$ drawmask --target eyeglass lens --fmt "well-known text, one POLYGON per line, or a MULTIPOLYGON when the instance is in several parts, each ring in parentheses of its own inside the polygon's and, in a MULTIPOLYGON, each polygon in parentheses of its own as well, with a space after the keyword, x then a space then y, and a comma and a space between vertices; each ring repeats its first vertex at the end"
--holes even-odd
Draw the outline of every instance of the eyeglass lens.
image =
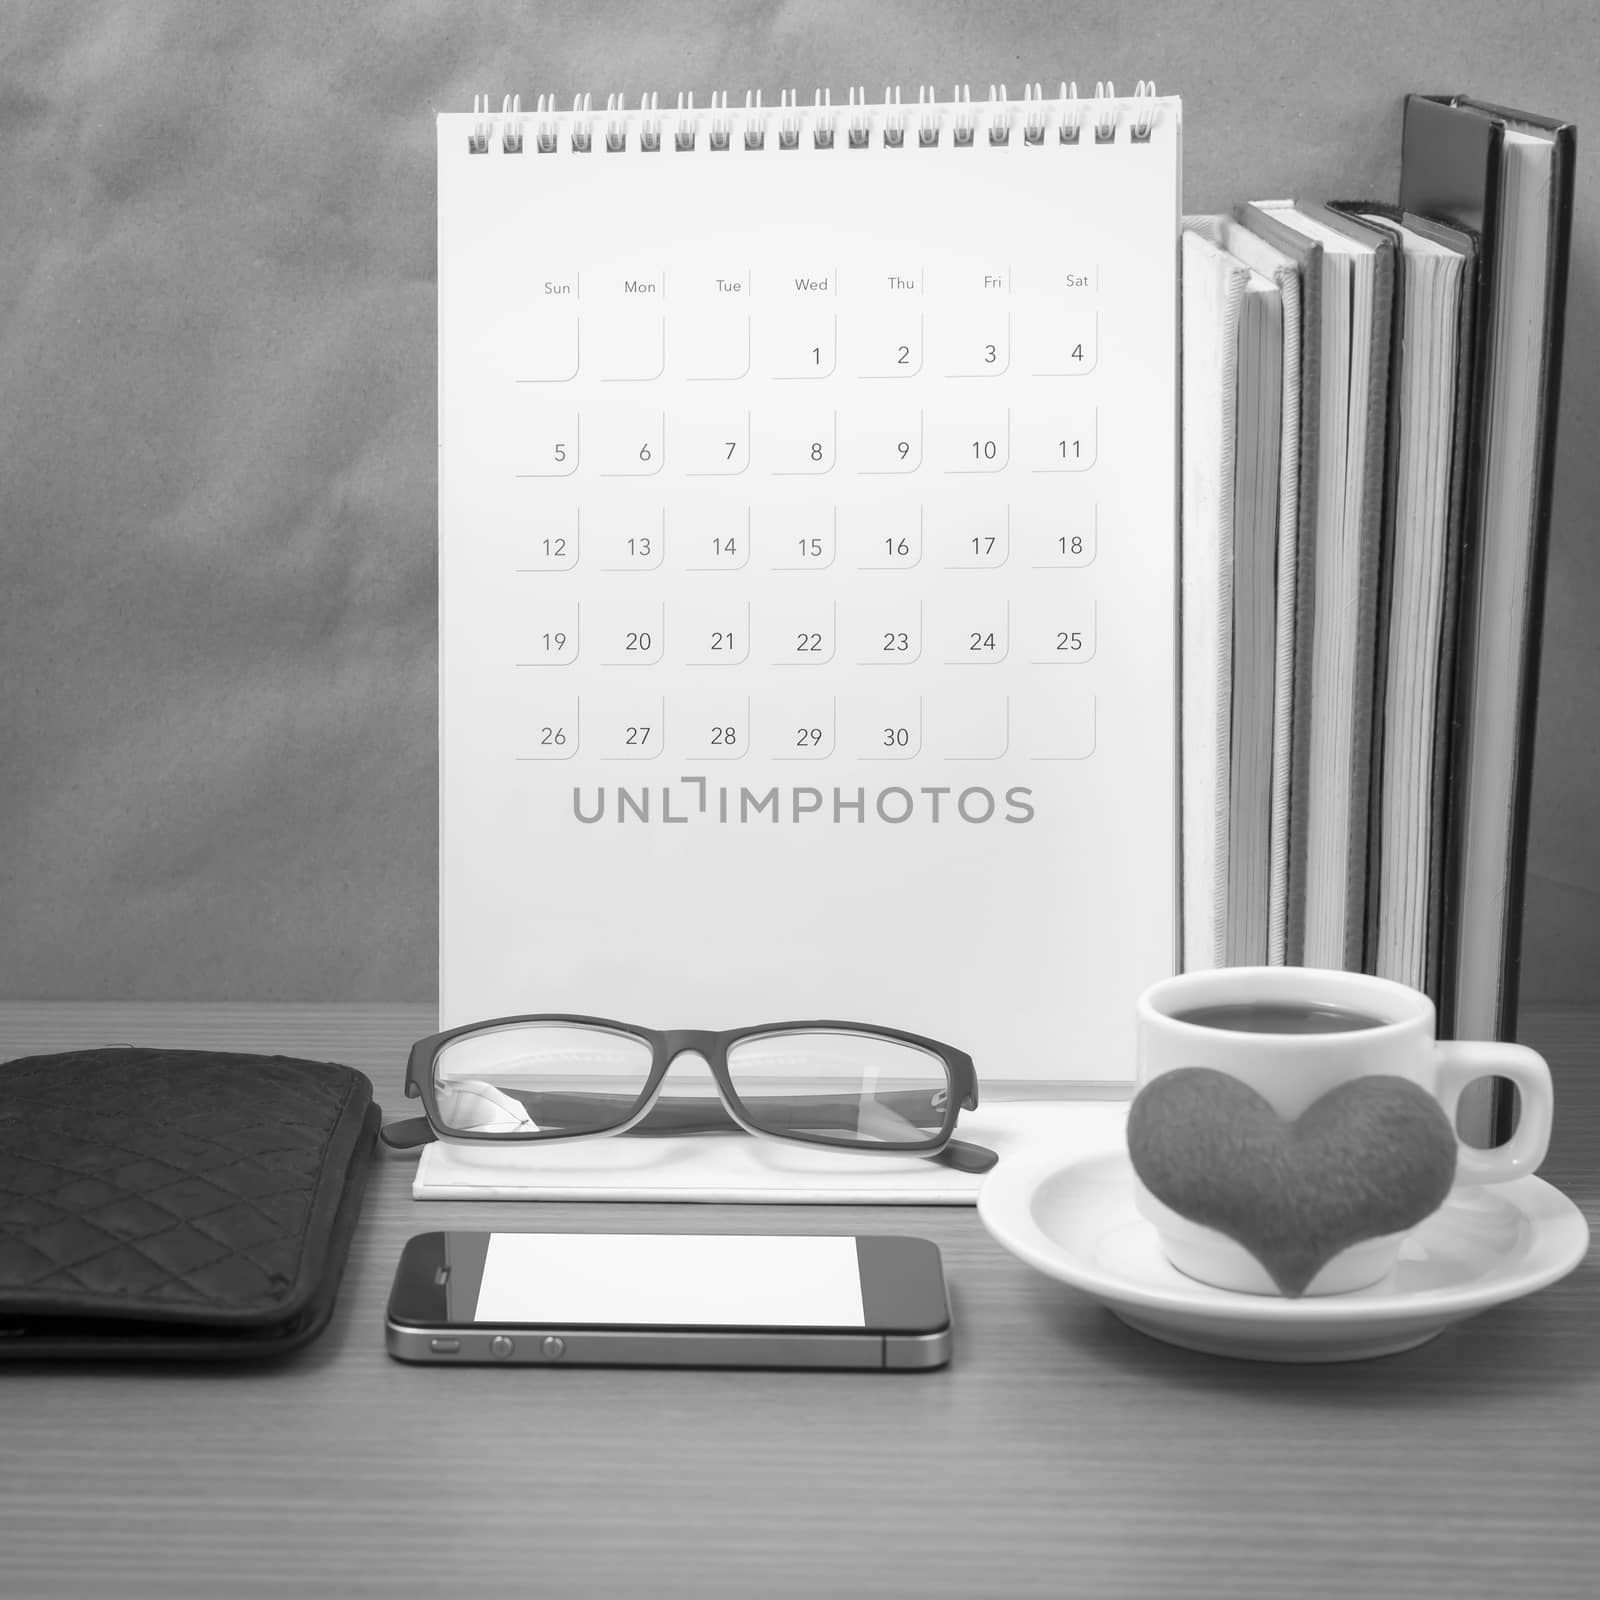
POLYGON ((789 1034, 761 1035, 735 1043, 727 1052, 730 1081, 750 1123, 770 1133, 860 1144, 884 1145, 925 1143, 943 1127, 950 1086, 944 1061, 923 1049, 872 1035, 808 1030, 789 1034))
POLYGON ((652 1064, 652 1047, 642 1038, 608 1030, 564 1024, 526 1023, 466 1034, 443 1045, 434 1062, 434 1092, 443 1132, 539 1132, 570 1135, 608 1131, 627 1121, 643 1094, 652 1064))
MULTIPOLYGON (((950 1088, 943 1059, 921 1048, 864 1033, 803 1030, 738 1040, 727 1052, 728 1074, 746 1122, 764 1133, 855 1145, 926 1144, 944 1125, 950 1088)), ((435 1101, 444 1132, 539 1132, 571 1135, 615 1130, 633 1115, 649 1078, 652 1056, 647 1040, 597 1027, 557 1023, 525 1023, 467 1034, 442 1046, 434 1065, 435 1101)), ((687 1058, 673 1066, 663 1098, 640 1131, 679 1131, 730 1126, 703 1077, 687 1058)))

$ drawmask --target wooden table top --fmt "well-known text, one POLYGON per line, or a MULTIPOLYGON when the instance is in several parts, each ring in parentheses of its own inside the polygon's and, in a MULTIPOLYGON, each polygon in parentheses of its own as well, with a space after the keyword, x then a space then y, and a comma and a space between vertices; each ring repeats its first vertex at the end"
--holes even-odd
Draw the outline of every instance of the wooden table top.
MULTIPOLYGON (((1591 1261, 1547 1291, 1471 1319, 1415 1352, 1364 1363, 1309 1367, 1230 1361, 1172 1348, 1129 1330, 1089 1299, 1039 1276, 993 1244, 970 1209, 540 1205, 412 1202, 408 1160, 381 1156, 331 1328, 298 1358, 262 1368, 0 1368, 0 1596, 510 1595, 1252 1596, 1592 1596, 1600 1567, 1600 1278, 1591 1261), (384 1353, 383 1307, 403 1239, 427 1227, 535 1226, 578 1230, 907 1231, 935 1239, 945 1254, 958 1340, 951 1367, 929 1374, 404 1367, 384 1353)), ((433 1026, 428 1007, 125 1006, 0 1006, 0 1058, 111 1041, 268 1050, 346 1061, 368 1072, 387 1111, 399 1112, 405 1046, 433 1026)), ((1543 1173, 1600 1223, 1600 1012, 1541 1012, 1525 1017, 1521 1038, 1546 1054, 1556 1074, 1557 1129, 1543 1173)))

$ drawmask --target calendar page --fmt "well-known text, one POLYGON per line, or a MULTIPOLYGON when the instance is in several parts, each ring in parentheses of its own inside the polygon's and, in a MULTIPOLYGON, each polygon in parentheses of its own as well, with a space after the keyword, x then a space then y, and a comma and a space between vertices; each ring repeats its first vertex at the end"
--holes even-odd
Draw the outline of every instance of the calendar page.
POLYGON ((1135 995, 1174 968, 1178 101, 1032 97, 983 103, 630 111, 440 116, 438 123, 441 872, 441 1026, 530 1011, 581 1013, 669 1029, 822 1018, 890 1025, 969 1051, 985 1088, 1130 1081, 1135 995))

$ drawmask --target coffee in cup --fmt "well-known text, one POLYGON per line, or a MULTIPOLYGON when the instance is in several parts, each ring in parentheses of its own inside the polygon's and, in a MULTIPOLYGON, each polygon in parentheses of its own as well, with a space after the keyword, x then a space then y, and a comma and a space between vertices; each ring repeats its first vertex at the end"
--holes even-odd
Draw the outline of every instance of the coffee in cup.
POLYGON ((1175 1020, 1194 1026, 1261 1034, 1295 1035, 1352 1032, 1384 1025, 1381 1017, 1330 1005, 1276 1001, 1252 1002, 1201 1006, 1175 1013, 1175 1020))

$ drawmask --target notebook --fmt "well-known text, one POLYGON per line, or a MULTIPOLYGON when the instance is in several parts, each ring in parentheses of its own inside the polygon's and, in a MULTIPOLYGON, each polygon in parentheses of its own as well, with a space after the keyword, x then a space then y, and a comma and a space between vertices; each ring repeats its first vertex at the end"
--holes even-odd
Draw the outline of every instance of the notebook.
POLYGON ((1284 350, 1283 296, 1279 280, 1254 271, 1222 245, 1229 224, 1222 217, 1192 217, 1183 224, 1183 774, 1184 968, 1267 963, 1278 590, 1277 540, 1282 494, 1284 350))
POLYGON ((1280 509, 1283 396, 1283 309, 1280 289, 1272 279, 1250 270, 1241 311, 1235 469, 1232 680, 1229 753, 1229 923, 1225 955, 1228 965, 1265 965, 1268 953, 1271 787, 1273 763, 1277 524, 1280 509))
POLYGON ((1270 964, 1302 963, 1304 943, 1316 573, 1321 435, 1323 253, 1321 243, 1285 225, 1270 211, 1247 205, 1239 207, 1225 235, 1229 250, 1278 283, 1285 302, 1285 426, 1283 458, 1293 469, 1292 487, 1287 476, 1280 497, 1278 589, 1274 697, 1274 751, 1269 873, 1268 960, 1270 964))
POLYGON ((973 1054, 984 1089, 1127 1085, 1134 1074, 1134 996, 1176 965, 1177 247, 1181 114, 1176 98, 1077 93, 852 100, 661 106, 516 104, 438 117, 441 1025, 542 1010, 693 1028, 818 1016, 882 1023, 946 1040, 973 1054))
POLYGON ((1281 393, 1279 420, 1275 558, 1271 558, 1275 581, 1272 624, 1271 751, 1266 854, 1266 938, 1264 955, 1252 958, 1283 965, 1286 955, 1289 891, 1291 777, 1294 767, 1296 727, 1294 694, 1297 622, 1303 577, 1300 561, 1302 510, 1302 418, 1318 416, 1314 396, 1305 395, 1303 287, 1297 260, 1232 217, 1212 218, 1215 242, 1275 287, 1281 311, 1281 393))
POLYGON ((1374 690, 1375 716, 1369 844, 1367 970, 1437 995, 1450 732, 1471 395, 1473 306, 1478 248, 1472 235, 1374 201, 1352 201, 1333 207, 1394 238, 1397 256, 1383 541, 1374 690))
POLYGON ((1442 1024, 1456 1038, 1512 1038, 1515 1032, 1521 919, 1573 194, 1575 133, 1571 125, 1458 97, 1410 96, 1405 104, 1400 205, 1481 236, 1472 474, 1469 485, 1463 569, 1441 987, 1442 1024))
POLYGON ((1364 956, 1376 618, 1379 577, 1395 245, 1387 236, 1319 205, 1272 200, 1248 206, 1243 217, 1268 216, 1288 232, 1320 247, 1320 415, 1309 649, 1309 731, 1302 800, 1295 798, 1290 808, 1304 817, 1303 900, 1291 893, 1288 960, 1306 965, 1360 970, 1364 956))

